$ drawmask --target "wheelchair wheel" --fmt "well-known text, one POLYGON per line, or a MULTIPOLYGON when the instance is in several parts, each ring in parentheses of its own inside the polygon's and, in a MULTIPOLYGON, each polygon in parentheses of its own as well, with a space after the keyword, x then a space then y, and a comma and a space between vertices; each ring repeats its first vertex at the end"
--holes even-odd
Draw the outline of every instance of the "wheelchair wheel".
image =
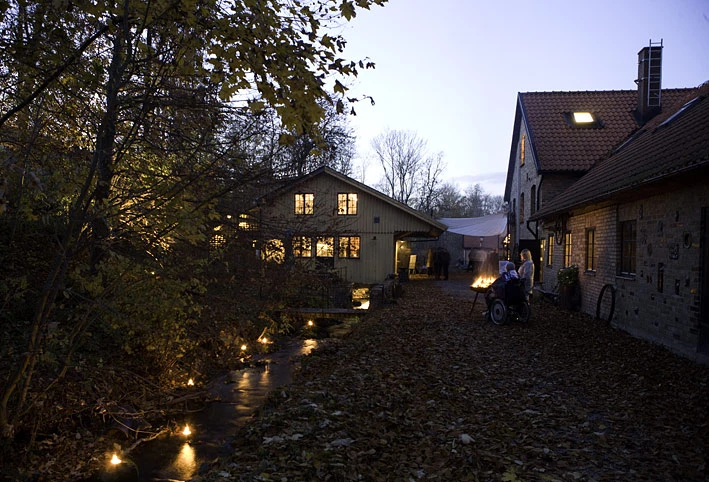
POLYGON ((500 325, 505 323, 507 316, 507 309, 503 301, 499 299, 495 299, 491 304, 489 310, 489 316, 492 322, 497 325, 500 325))
POLYGON ((528 323, 531 313, 531 306, 529 302, 525 300, 525 301, 521 302, 517 307, 518 315, 518 320, 523 323, 528 323))

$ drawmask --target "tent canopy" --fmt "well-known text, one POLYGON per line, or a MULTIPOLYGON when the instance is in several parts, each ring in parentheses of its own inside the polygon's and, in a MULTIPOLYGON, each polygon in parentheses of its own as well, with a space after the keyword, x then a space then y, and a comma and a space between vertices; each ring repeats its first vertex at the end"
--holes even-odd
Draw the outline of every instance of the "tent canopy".
POLYGON ((476 237, 499 236, 506 235, 507 229, 507 216, 504 212, 496 214, 474 218, 442 218, 437 220, 449 227, 448 231, 453 233, 476 237))

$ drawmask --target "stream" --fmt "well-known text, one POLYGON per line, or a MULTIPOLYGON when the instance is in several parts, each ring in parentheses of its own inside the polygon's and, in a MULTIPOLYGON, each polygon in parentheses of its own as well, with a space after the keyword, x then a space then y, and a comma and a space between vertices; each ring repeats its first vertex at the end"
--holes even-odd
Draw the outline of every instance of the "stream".
POLYGON ((211 402, 201 411, 186 415, 184 421, 191 428, 192 434, 188 436, 181 434, 165 435, 137 446, 129 453, 122 456, 122 463, 114 466, 109 465, 103 472, 92 478, 90 482, 177 482, 189 480, 200 472, 201 467, 229 453, 229 441, 238 428, 244 425, 264 402, 270 392, 291 382, 298 358, 309 353, 318 346, 318 339, 294 339, 275 352, 260 357, 261 365, 232 371, 210 383, 208 389, 211 402))

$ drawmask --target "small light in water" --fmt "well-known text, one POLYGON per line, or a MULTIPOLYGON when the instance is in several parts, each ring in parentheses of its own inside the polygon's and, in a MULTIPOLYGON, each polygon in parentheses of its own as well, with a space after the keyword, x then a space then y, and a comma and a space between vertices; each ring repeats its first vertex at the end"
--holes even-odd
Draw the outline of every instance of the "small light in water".
POLYGON ((194 386, 194 382, 192 378, 190 378, 187 383, 188 386, 194 386))
POLYGON ((122 460, 114 453, 111 458, 110 463, 113 465, 117 465, 122 463, 122 460))
POLYGON ((188 436, 192 434, 191 429, 190 431, 189 425, 185 425, 185 427, 183 431, 182 432, 183 435, 188 436))
POLYGON ((241 346, 241 350, 244 351, 246 351, 247 347, 247 345, 246 344, 242 344, 241 346))

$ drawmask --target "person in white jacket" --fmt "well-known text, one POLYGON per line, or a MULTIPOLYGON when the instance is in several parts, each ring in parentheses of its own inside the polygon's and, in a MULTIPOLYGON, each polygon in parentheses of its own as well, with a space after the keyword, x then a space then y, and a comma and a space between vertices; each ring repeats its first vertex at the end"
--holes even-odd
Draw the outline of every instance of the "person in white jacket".
POLYGON ((524 280, 525 286, 524 286, 526 298, 530 299, 533 293, 534 273, 534 266, 531 253, 528 248, 521 251, 521 257, 522 263, 518 270, 519 277, 524 280))

